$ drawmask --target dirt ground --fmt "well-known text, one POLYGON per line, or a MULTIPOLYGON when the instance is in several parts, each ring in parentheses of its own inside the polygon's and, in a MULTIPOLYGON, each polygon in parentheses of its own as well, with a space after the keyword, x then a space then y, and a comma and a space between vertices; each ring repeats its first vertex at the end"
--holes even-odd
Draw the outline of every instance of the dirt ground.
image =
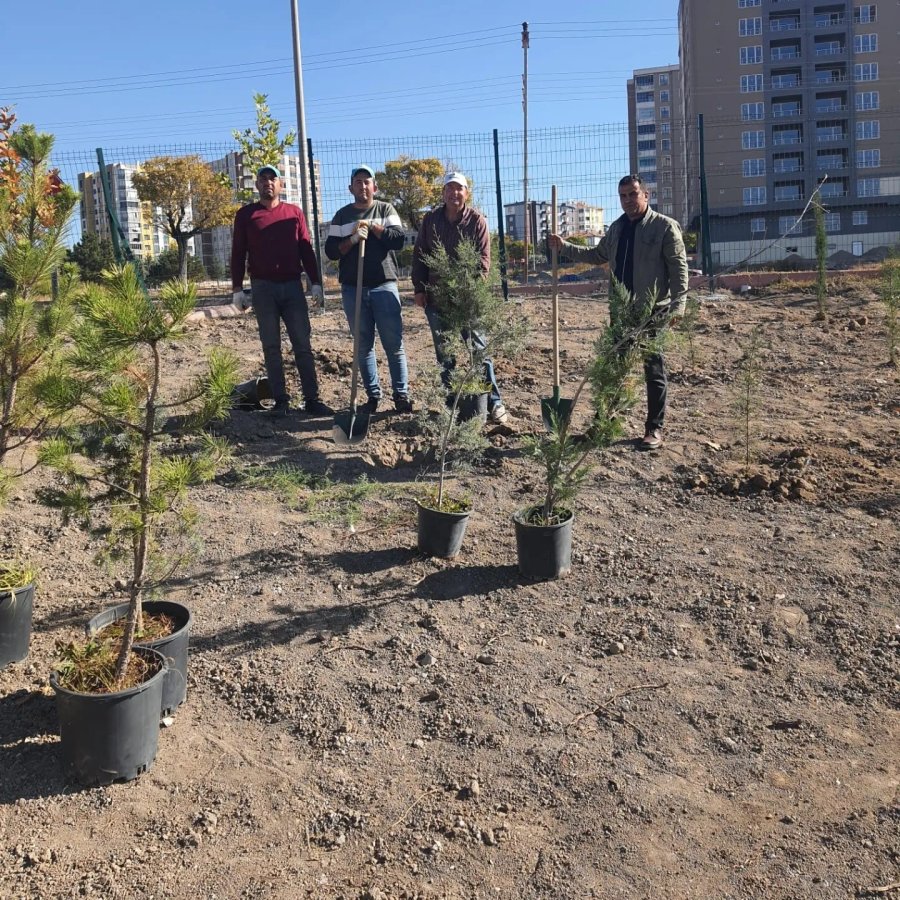
MULTIPOLYGON (((535 898, 831 898, 899 895, 900 865, 897 572, 900 553, 900 378, 887 364, 882 308, 858 281, 833 292, 829 324, 814 323, 815 299, 799 294, 705 296, 692 360, 686 345, 669 350, 670 412, 662 451, 639 453, 643 399, 631 417, 628 436, 599 461, 577 506, 572 575, 554 583, 530 584, 518 577, 511 513, 536 498, 537 472, 521 455, 521 434, 540 427, 540 398, 551 392, 547 298, 521 303, 533 329, 529 352, 497 366, 513 425, 491 433, 492 448, 461 482, 477 502, 461 556, 449 562, 417 554, 412 496, 422 475, 423 453, 414 419, 379 413, 359 448, 336 448, 329 421, 237 411, 221 428, 236 450, 231 468, 194 497, 202 518, 203 552, 165 594, 190 606, 195 619, 188 700, 163 732, 154 769, 134 782, 88 791, 71 782, 60 765, 54 702, 48 683, 56 640, 75 637, 92 613, 122 597, 111 574, 93 564, 97 541, 33 501, 43 473, 27 479, 2 517, 0 556, 27 553, 41 566, 31 655, 0 673, 0 896, 7 898, 535 898), (758 324, 767 340, 754 461, 747 472, 732 403, 741 344, 758 324), (367 477, 361 514, 353 520, 314 490, 293 490, 299 471, 330 475, 332 487, 367 477)), ((251 317, 214 319, 195 328, 177 354, 177 378, 188 375, 206 346, 236 349, 248 377, 263 372, 255 324, 251 317)), ((332 309, 312 320, 325 400, 340 408, 348 403, 350 343, 334 297, 332 309)), ((595 298, 562 299, 564 395, 573 388, 607 307, 595 298)), ((431 360, 430 334, 418 309, 404 311, 413 372, 431 360)))

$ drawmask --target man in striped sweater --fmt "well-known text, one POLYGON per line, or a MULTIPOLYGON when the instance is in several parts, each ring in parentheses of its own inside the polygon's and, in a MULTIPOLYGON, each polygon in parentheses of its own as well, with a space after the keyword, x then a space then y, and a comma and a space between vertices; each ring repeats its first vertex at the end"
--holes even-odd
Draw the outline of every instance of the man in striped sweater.
POLYGON ((349 189, 355 200, 339 210, 333 218, 325 245, 325 254, 329 259, 338 261, 343 304, 351 332, 355 321, 355 299, 359 259, 359 242, 364 239, 363 286, 360 324, 358 365, 368 399, 363 408, 370 412, 375 412, 382 397, 374 346, 376 329, 387 358, 391 380, 394 407, 397 412, 408 413, 413 409, 408 394, 408 366, 403 340, 401 304, 397 283, 398 267, 396 252, 403 247, 404 236, 399 215, 390 203, 375 199, 377 188, 374 172, 369 166, 361 165, 352 170, 349 189))

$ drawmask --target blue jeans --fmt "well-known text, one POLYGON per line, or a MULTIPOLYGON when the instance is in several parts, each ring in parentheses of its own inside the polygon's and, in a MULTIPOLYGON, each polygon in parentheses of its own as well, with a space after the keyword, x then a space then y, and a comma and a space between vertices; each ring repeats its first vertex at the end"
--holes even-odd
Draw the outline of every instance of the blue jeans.
MULTIPOLYGON (((444 329, 438 310, 432 303, 425 306, 425 312, 432 334, 437 362, 443 367, 441 377, 445 387, 449 388, 452 370, 455 366, 455 360, 446 354, 442 333, 444 329)), ((494 370, 493 364, 490 359, 483 359, 485 382, 491 384, 491 390, 488 402, 489 409, 493 409, 497 404, 501 403, 501 397, 494 370)), ((470 340, 475 350, 483 350, 486 345, 482 335, 477 332, 467 333, 463 332, 461 336, 464 341, 470 340)))
POLYGON ((299 280, 286 282, 275 282, 251 278, 252 301, 264 355, 265 366, 273 399, 277 402, 286 402, 289 398, 286 388, 282 357, 281 334, 281 322, 283 319, 294 354, 304 399, 308 401, 319 399, 319 391, 311 343, 311 328, 306 300, 299 280))
MULTIPOLYGON (((394 399, 407 396, 408 388, 408 371, 406 354, 403 343, 401 303, 396 282, 390 281, 375 287, 363 287, 361 301, 358 364, 363 384, 369 398, 380 399, 382 394, 378 376, 375 348, 375 338, 376 328, 387 358, 394 399)), ((342 300, 345 313, 352 335, 355 321, 355 286, 342 285, 342 300)))

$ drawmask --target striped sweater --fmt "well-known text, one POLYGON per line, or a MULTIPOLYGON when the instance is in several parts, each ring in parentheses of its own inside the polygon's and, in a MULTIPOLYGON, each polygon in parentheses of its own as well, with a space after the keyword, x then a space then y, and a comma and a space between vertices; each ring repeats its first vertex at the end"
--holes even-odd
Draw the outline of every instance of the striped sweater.
POLYGON ((339 261, 339 279, 341 284, 355 286, 357 280, 359 245, 354 246, 349 252, 342 256, 339 249, 339 244, 351 235, 357 222, 361 220, 377 223, 385 229, 379 238, 370 230, 365 249, 363 283, 367 287, 375 287, 389 281, 396 281, 398 277, 397 251, 403 248, 404 240, 401 219, 392 205, 388 202, 376 199, 368 210, 360 210, 353 204, 349 204, 338 210, 332 220, 325 244, 324 252, 329 259, 339 261))

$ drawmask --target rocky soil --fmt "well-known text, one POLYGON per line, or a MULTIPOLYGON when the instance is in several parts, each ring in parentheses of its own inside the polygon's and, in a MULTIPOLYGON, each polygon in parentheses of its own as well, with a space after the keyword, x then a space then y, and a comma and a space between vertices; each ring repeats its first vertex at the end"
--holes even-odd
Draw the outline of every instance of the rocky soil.
MULTIPOLYGON (((54 701, 48 683, 56 641, 77 636, 90 614, 122 597, 113 574, 93 564, 98 541, 34 502, 43 474, 27 478, 3 515, 0 555, 29 554, 41 567, 31 655, 0 673, 0 896, 12 898, 489 898, 832 898, 897 895, 900 878, 900 806, 898 802, 898 563, 900 559, 900 378, 886 363, 882 309, 864 284, 835 289, 828 324, 814 323, 815 301, 809 295, 706 296, 694 341, 669 350, 671 407, 663 451, 637 453, 644 401, 631 417, 630 434, 599 461, 577 506, 573 572, 556 583, 528 584, 517 575, 511 513, 538 496, 538 473, 521 455, 521 434, 540 427, 540 397, 551 393, 547 298, 521 303, 534 329, 528 353, 497 368, 513 423, 491 431, 491 448, 461 482, 477 503, 461 556, 451 562, 424 558, 416 552, 414 496, 427 457, 414 419, 378 413, 365 444, 345 450, 331 441, 331 421, 236 411, 220 428, 236 449, 230 469, 194 497, 202 521, 203 553, 164 593, 191 606, 195 620, 188 700, 163 732, 154 769, 134 782, 85 791, 61 768, 54 701), (756 325, 765 339, 759 407, 751 422, 752 460, 746 465, 742 425, 732 409, 742 348, 756 325), (357 512, 343 487, 364 476, 357 512), (300 473, 329 477, 307 488, 300 473)), ((262 369, 253 317, 209 320, 192 331, 172 377, 187 376, 204 348, 219 344, 238 351, 248 378, 262 369)), ((350 341, 335 305, 313 322, 325 399, 339 408, 348 402, 350 341)), ((563 396, 577 380, 606 307, 602 300, 563 299, 563 396)), ((418 309, 405 310, 413 372, 431 360, 430 334, 418 309)))

